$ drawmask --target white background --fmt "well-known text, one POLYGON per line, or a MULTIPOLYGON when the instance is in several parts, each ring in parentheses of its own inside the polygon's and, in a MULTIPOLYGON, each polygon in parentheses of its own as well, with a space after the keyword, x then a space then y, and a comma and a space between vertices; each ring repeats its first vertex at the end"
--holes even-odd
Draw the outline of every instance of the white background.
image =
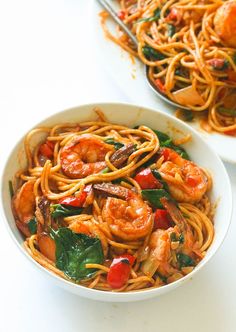
MULTIPOLYGON (((2 222, 0 224, 0 331, 34 332, 43 331, 86 331, 153 332, 151 331, 231 332, 236 331, 236 227, 234 214, 230 229, 223 245, 207 266, 192 280, 171 293, 149 301, 124 304, 113 304, 96 302, 78 297, 47 283, 47 280, 31 267, 12 241, 2 222)), ((2 168, 7 155, 17 140, 32 126, 43 118, 60 110, 84 103, 100 101, 132 101, 121 92, 104 69, 100 67, 90 36, 89 6, 93 0, 37 0, 6 0, 0 0, 0 129, 0 168, 2 168)), ((234 206, 236 202, 236 172, 235 165, 225 164, 230 176, 234 194, 234 206)))

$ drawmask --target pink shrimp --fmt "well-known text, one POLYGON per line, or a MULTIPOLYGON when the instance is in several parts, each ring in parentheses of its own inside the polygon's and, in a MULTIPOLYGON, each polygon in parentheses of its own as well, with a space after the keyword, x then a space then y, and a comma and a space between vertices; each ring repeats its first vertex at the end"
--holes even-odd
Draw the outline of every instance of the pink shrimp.
POLYGON ((168 230, 158 229, 152 233, 149 242, 149 254, 146 260, 142 264, 142 271, 147 275, 152 276, 158 270, 164 276, 168 276, 169 271, 174 272, 174 271, 170 264, 169 265, 169 260, 171 256, 171 246, 170 235, 172 232, 179 233, 177 225, 173 228, 171 226, 168 230))
POLYGON ((114 147, 111 145, 104 142, 91 134, 85 134, 80 136, 76 136, 71 142, 62 149, 60 157, 61 157, 61 166, 63 171, 68 177, 73 178, 83 178, 89 175, 98 173, 106 168, 105 155, 110 151, 114 151, 114 147))
POLYGON ((26 236, 30 236, 30 232, 28 228, 27 224, 34 215, 36 203, 35 205, 35 197, 34 192, 33 190, 35 181, 31 180, 24 183, 20 189, 17 192, 13 198, 12 203, 13 211, 15 216, 16 222, 16 224, 20 231, 26 236))
POLYGON ((184 159, 177 153, 173 150, 165 147, 162 151, 166 161, 163 162, 159 169, 159 172, 164 180, 167 182, 171 194, 177 201, 182 202, 188 202, 193 203, 199 201, 208 189, 208 179, 206 175, 201 168, 198 167, 194 162, 184 159))
POLYGON ((143 201, 142 197, 132 191, 127 189, 120 186, 116 186, 115 195, 122 197, 121 196, 121 192, 124 191, 125 200, 120 198, 108 197, 105 202, 104 206, 102 210, 102 215, 103 219, 108 225, 112 234, 123 240, 129 241, 138 239, 143 238, 150 232, 153 224, 152 217, 152 209, 143 201))
POLYGON ((236 19, 235 21, 236 13, 236 2, 234 1, 228 1, 224 3, 218 9, 215 16, 214 21, 215 30, 216 32, 223 41, 226 44, 231 47, 236 47, 236 19))

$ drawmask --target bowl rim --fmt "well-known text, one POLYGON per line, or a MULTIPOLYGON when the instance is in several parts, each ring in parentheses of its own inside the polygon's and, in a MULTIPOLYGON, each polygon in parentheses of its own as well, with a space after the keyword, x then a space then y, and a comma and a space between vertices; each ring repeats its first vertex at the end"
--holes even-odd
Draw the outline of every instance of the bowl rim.
POLYGON ((175 288, 190 279, 207 264, 207 263, 216 253, 219 250, 223 243, 229 230, 232 219, 233 205, 233 200, 232 189, 229 177, 223 162, 207 141, 204 140, 194 128, 177 118, 162 111, 157 110, 141 105, 130 103, 117 101, 113 102, 105 102, 99 101, 97 102, 87 103, 67 108, 63 110, 54 113, 38 122, 31 128, 27 132, 49 121, 58 115, 69 112, 88 107, 93 108, 98 107, 102 109, 103 106, 122 106, 140 109, 153 113, 160 114, 165 117, 170 121, 178 124, 182 126, 187 130, 194 133, 201 143, 205 144, 210 151, 212 152, 218 163, 224 173, 223 175, 225 180, 224 185, 227 191, 229 197, 228 204, 228 222, 218 243, 213 252, 202 260, 202 264, 198 264, 191 273, 172 283, 160 287, 142 290, 138 290, 129 292, 104 291, 100 290, 92 289, 62 278, 42 266, 29 255, 24 247, 19 243, 11 229, 5 211, 3 199, 4 180, 4 175, 6 171, 6 167, 10 161, 12 154, 18 147, 27 133, 20 137, 11 149, 4 160, 4 164, 1 170, 0 179, 1 177, 0 194, 0 210, 6 227, 10 236, 22 254, 26 257, 29 262, 33 262, 33 267, 37 270, 43 272, 45 276, 47 276, 56 281, 63 287, 68 286, 67 289, 83 297, 90 298, 102 301, 120 302, 131 301, 135 301, 153 297, 159 296, 163 293, 175 288), (71 288, 78 290, 78 292, 74 292, 71 288), (140 297, 141 294, 145 295, 140 297))

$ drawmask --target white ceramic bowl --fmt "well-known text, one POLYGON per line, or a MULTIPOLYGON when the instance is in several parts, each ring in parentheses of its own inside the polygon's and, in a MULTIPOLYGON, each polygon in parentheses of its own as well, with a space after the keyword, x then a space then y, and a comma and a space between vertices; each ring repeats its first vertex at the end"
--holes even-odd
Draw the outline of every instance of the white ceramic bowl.
POLYGON ((79 122, 97 118, 92 108, 100 107, 109 121, 113 123, 124 124, 131 127, 140 124, 144 124, 150 127, 167 133, 174 138, 178 138, 184 134, 191 133, 193 139, 185 145, 185 146, 191 157, 197 164, 208 169, 212 175, 213 179, 213 187, 210 196, 212 202, 218 202, 214 220, 215 226, 215 235, 214 240, 205 257, 190 274, 175 282, 159 288, 128 293, 107 292, 85 288, 60 278, 47 270, 40 265, 29 256, 22 246, 23 238, 16 227, 11 208, 11 201, 8 186, 8 181, 12 179, 14 175, 18 170, 26 165, 23 149, 23 139, 18 143, 10 154, 3 173, 1 187, 1 203, 4 214, 4 220, 11 235, 19 249, 33 266, 47 278, 56 284, 78 295, 97 300, 116 302, 121 302, 143 300, 160 295, 176 288, 194 276, 209 260, 216 252, 222 243, 230 223, 232 208, 232 197, 231 188, 228 176, 223 164, 219 158, 206 142, 190 127, 177 119, 166 114, 149 109, 129 104, 115 103, 104 103, 102 104, 84 105, 60 112, 46 119, 36 126, 50 126, 64 122, 79 122))

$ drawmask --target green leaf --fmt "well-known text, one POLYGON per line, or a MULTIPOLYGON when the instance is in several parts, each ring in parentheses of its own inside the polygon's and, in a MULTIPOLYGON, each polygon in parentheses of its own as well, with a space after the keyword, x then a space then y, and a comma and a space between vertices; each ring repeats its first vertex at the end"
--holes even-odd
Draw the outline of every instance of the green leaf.
POLYGON ((100 174, 105 174, 109 173, 110 169, 107 167, 105 168, 101 171, 100 170, 100 174))
POLYGON ((168 36, 171 37, 174 35, 176 30, 174 25, 170 24, 168 24, 167 27, 168 36))
POLYGON ((148 60, 162 60, 166 58, 166 56, 160 52, 149 46, 144 46, 142 49, 142 51, 145 56, 148 60))
POLYGON ((109 138, 104 141, 108 144, 114 145, 115 149, 118 150, 124 146, 125 145, 121 143, 113 140, 113 138, 109 138))
POLYGON ((137 21, 138 23, 143 22, 150 22, 155 21, 161 18, 160 17, 161 10, 162 9, 158 8, 154 11, 154 15, 152 17, 146 18, 142 18, 137 21))
POLYGON ((156 272, 154 276, 157 277, 158 277, 163 281, 161 282, 167 283, 167 277, 163 276, 160 272, 156 272))
POLYGON ((179 237, 178 241, 182 244, 184 243, 184 235, 182 232, 179 237))
POLYGON ((147 200, 151 205, 157 208, 163 208, 163 206, 161 202, 160 203, 160 198, 165 197, 169 199, 171 199, 171 197, 169 193, 165 190, 163 189, 147 189, 141 191, 143 198, 147 200))
POLYGON ((155 130, 152 129, 158 137, 158 138, 160 142, 160 146, 163 147, 167 147, 172 149, 176 151, 181 157, 185 159, 190 160, 190 158, 188 154, 183 147, 175 145, 170 137, 166 134, 159 131, 155 130))
POLYGON ((51 205, 51 215, 53 218, 64 217, 81 214, 82 210, 82 208, 72 207, 74 206, 68 206, 60 204, 53 204, 55 205, 51 205))
POLYGON ((37 230, 37 221, 35 217, 34 217, 28 221, 27 225, 29 230, 31 234, 31 235, 36 234, 37 230))
POLYGON ((152 129, 153 131, 157 136, 160 142, 161 143, 166 141, 170 139, 170 137, 166 134, 160 131, 152 129))
POLYGON ((222 114, 225 114, 226 115, 235 117, 236 115, 236 110, 234 109, 229 109, 221 107, 217 110, 222 114))
POLYGON ((180 268, 190 266, 195 266, 195 261, 189 256, 185 254, 181 253, 177 253, 177 255, 176 255, 180 268))
POLYGON ((8 183, 9 189, 10 197, 13 198, 14 194, 13 184, 11 180, 9 180, 8 183))
POLYGON ((55 240, 56 246, 56 267, 62 271, 70 278, 76 281, 89 278, 93 276, 97 269, 88 269, 84 266, 87 264, 102 264, 104 260, 104 256, 101 244, 101 241, 97 238, 90 237, 84 234, 80 233, 78 234, 65 227, 61 227, 57 231, 51 230, 50 236, 55 240))
POLYGON ((119 183, 123 182, 129 183, 129 181, 128 181, 124 178, 117 178, 117 179, 110 181, 114 184, 121 184, 119 183))
POLYGON ((175 232, 173 232, 170 234, 170 238, 171 242, 180 242, 178 243, 183 244, 184 242, 184 235, 181 233, 178 238, 177 235, 175 232))

